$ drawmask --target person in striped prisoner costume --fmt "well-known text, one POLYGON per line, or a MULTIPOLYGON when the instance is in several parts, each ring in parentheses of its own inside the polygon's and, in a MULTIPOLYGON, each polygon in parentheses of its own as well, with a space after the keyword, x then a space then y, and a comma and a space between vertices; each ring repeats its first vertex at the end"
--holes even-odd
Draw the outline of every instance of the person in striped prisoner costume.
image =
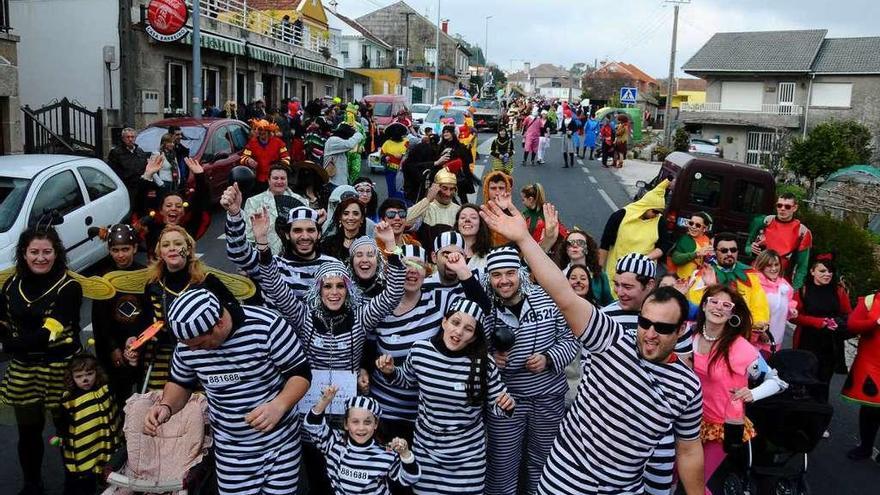
POLYGON ((418 481, 421 473, 420 468, 405 439, 394 437, 387 446, 379 444, 374 437, 381 413, 380 405, 372 398, 359 396, 348 399, 344 421, 344 433, 332 430, 324 417, 324 412, 330 404, 338 391, 337 387, 331 385, 324 390, 321 398, 306 416, 305 426, 315 439, 319 448, 327 458, 327 472, 336 495, 391 495, 388 481, 392 480, 404 486, 409 486, 418 481))
POLYGON ((162 424, 184 407, 197 386, 204 387, 208 401, 211 424, 214 437, 218 490, 221 495, 287 495, 298 492, 300 465, 300 419, 294 407, 309 389, 311 374, 305 354, 293 329, 277 312, 260 307, 239 305, 236 301, 223 301, 205 288, 185 291, 171 306, 168 316, 169 327, 179 341, 173 357, 170 381, 165 385, 161 402, 152 406, 145 418, 144 432, 153 435, 162 435, 162 424))
POLYGON ((502 247, 489 252, 484 280, 485 292, 491 296, 491 303, 480 288, 480 294, 465 293, 469 300, 486 300, 484 327, 490 350, 501 373, 501 377, 518 406, 511 419, 486 415, 488 437, 487 494, 510 495, 535 493, 542 470, 565 411, 565 395, 568 390, 564 369, 578 353, 578 344, 561 313, 544 290, 530 283, 517 251, 514 247, 502 247), (518 482, 523 463, 527 473, 521 487, 518 482))
MULTIPOLYGON (((653 450, 671 427, 676 435, 676 460, 679 476, 688 495, 704 494, 702 446, 699 439, 702 399, 700 384, 694 372, 673 353, 677 339, 685 331, 682 325, 688 313, 687 299, 672 287, 661 287, 647 297, 638 317, 638 329, 629 332, 575 293, 564 276, 529 234, 525 221, 518 212, 508 215, 492 202, 481 210, 482 218, 494 229, 514 241, 540 284, 561 310, 574 334, 589 353, 577 397, 565 416, 544 469, 538 489, 539 494, 555 495, 610 494, 640 494, 644 492, 644 471, 653 450)), ((547 204, 544 213, 549 215, 554 206, 547 204)))
POLYGON ((18 434, 18 459, 21 466, 24 485, 20 493, 26 495, 43 493, 41 471, 44 449, 42 434, 45 424, 46 411, 50 413, 56 423, 61 399, 65 389, 63 378, 68 362, 81 348, 79 319, 83 293, 80 284, 68 275, 66 252, 57 232, 50 226, 39 225, 26 230, 20 235, 16 248, 15 273, 4 282, 0 296, 0 351, 10 354, 12 358, 0 383, 0 404, 13 407, 18 434))
MULTIPOLYGON (((418 246, 404 245, 402 255, 406 268, 403 297, 397 307, 378 323, 372 336, 376 345, 375 354, 392 356, 396 366, 402 365, 415 342, 428 340, 437 334, 451 294, 471 285, 479 292, 479 281, 465 265, 460 282, 448 290, 441 290, 424 286, 425 278, 430 269, 427 263, 425 250, 418 246)), ((383 438, 401 437, 412 443, 418 406, 418 391, 392 384, 380 370, 373 369, 370 392, 382 408, 382 420, 380 424, 380 433, 383 438)), ((447 246, 440 251, 455 249, 447 246)), ((442 239, 438 236, 438 248, 442 239)), ((445 264, 447 258, 441 257, 445 264)))
MULTIPOLYGON (((314 284, 303 300, 282 281, 275 257, 270 256, 268 248, 262 247, 260 259, 260 285, 266 298, 272 302, 296 330, 305 347, 309 362, 313 369, 336 370, 365 378, 369 375, 362 364, 366 334, 372 332, 378 322, 395 308, 403 294, 404 268, 397 253, 384 253, 388 258, 388 272, 386 286, 380 294, 366 302, 361 302, 360 293, 356 291, 347 267, 337 260, 322 264, 315 275, 314 284)), ((329 491, 329 480, 324 476, 323 457, 310 440, 306 437, 305 457, 309 478, 310 488, 314 490, 316 485, 329 491)), ((258 244, 266 238, 269 218, 259 215, 253 221, 255 239, 258 244)), ((393 233, 387 223, 381 222, 376 227, 376 234, 389 246, 393 246, 393 233)))
MULTIPOLYGON (((321 215, 318 211, 305 207, 292 208, 286 215, 279 212, 274 227, 283 244, 282 254, 274 256, 282 277, 287 285, 299 296, 303 296, 313 284, 315 273, 321 265, 335 258, 320 254, 318 247, 320 236, 319 220, 321 215)), ((236 183, 226 189, 220 198, 220 204, 227 212, 225 231, 227 258, 257 283, 259 278, 259 258, 267 255, 258 251, 246 238, 246 224, 242 216, 242 194, 236 183)), ((268 247, 268 239, 260 241, 256 247, 263 248, 268 247)))
MULTIPOLYGON (((422 468, 422 476, 412 489, 416 495, 483 495, 485 487, 486 444, 483 414, 510 415, 514 410, 514 399, 508 394, 493 360, 487 354, 485 337, 480 324, 484 314, 477 303, 460 298, 452 302, 441 323, 442 331, 429 340, 415 342, 402 366, 396 367, 390 354, 382 356, 375 362, 378 369, 390 377, 393 383, 400 386, 417 387, 419 394, 419 409, 413 449, 422 468)), ((452 258, 464 256, 455 253, 452 258)))

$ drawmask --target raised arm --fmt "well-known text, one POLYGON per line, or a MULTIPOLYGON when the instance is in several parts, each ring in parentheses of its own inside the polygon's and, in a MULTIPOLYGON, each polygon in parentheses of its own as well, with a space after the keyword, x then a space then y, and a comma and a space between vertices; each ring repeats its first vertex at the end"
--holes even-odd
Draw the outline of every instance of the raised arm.
POLYGON ((252 244, 247 241, 246 235, 247 227, 242 215, 241 207, 242 203, 242 195, 236 182, 225 190, 220 199, 220 204, 227 212, 227 216, 225 229, 227 257, 240 269, 252 277, 259 273, 257 254, 252 244))
MULTIPOLYGON (((369 333, 373 332, 377 324, 390 314, 396 308, 403 296, 406 270, 398 254, 390 254, 387 259, 388 263, 386 271, 387 275, 385 287, 376 297, 372 298, 369 302, 358 309, 358 316, 365 331, 369 333)), ((394 246, 394 236, 390 226, 383 220, 376 225, 377 240, 382 237, 385 246, 394 246)))

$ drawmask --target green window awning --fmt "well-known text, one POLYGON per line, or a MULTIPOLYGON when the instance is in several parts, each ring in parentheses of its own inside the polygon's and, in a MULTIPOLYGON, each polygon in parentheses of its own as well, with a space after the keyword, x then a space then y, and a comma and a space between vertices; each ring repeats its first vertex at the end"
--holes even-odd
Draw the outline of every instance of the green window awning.
MULTIPOLYGON (((204 32, 200 33, 200 47, 235 55, 245 55, 246 52, 244 43, 238 41, 204 32)), ((183 43, 190 45, 192 44, 192 32, 190 31, 182 40, 183 43)))
POLYGON ((280 65, 291 65, 292 56, 250 44, 247 45, 248 55, 254 59, 269 63, 280 65))

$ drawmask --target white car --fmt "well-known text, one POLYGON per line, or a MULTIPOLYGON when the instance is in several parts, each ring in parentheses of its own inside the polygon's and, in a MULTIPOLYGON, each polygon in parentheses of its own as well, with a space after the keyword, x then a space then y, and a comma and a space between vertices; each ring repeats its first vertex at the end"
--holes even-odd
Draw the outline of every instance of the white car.
POLYGON ((431 104, 413 104, 410 108, 414 128, 417 127, 423 123, 426 116, 432 106, 431 104))
POLYGON ((717 143, 712 140, 699 138, 690 138, 688 151, 690 154, 721 157, 721 150, 717 143))
POLYGON ((129 196, 125 185, 106 163, 95 158, 63 155, 34 155, 0 156, 0 270, 15 265, 15 250, 20 234, 27 228, 34 225, 43 214, 55 210, 62 216, 62 222, 55 227, 67 251, 68 266, 71 270, 80 271, 98 262, 108 254, 105 243, 96 237, 89 239, 88 227, 102 227, 118 223, 128 216, 130 208, 129 196))

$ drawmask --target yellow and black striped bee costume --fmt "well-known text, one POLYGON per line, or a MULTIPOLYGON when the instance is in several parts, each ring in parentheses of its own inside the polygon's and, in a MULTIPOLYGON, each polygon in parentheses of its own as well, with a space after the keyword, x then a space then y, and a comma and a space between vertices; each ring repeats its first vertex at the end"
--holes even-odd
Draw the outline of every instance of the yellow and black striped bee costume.
POLYGON ((100 473, 104 465, 108 462, 119 443, 119 419, 114 401, 108 385, 104 384, 90 391, 79 391, 65 394, 62 400, 59 425, 65 469, 71 473, 100 473))

